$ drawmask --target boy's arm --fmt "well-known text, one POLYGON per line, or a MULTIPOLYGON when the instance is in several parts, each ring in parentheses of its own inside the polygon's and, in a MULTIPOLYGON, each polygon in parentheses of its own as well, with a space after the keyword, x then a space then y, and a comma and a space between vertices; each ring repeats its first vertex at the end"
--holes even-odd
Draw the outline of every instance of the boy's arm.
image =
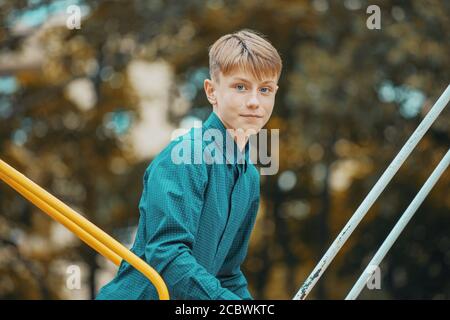
POLYGON ((219 272, 218 277, 223 287, 228 288, 242 299, 249 300, 253 299, 247 287, 248 283, 240 268, 247 254, 249 240, 256 218, 259 205, 259 193, 257 197, 253 202, 234 240, 229 252, 221 269, 219 272))
POLYGON ((204 166, 192 164, 173 164, 169 156, 158 163, 156 167, 149 171, 149 176, 144 178, 144 188, 142 204, 147 214, 145 231, 148 239, 145 249, 145 256, 148 263, 162 276, 168 287, 172 299, 241 299, 237 295, 222 286, 219 280, 207 271, 203 266, 198 263, 192 254, 193 246, 203 203, 203 197, 207 179, 207 172, 204 166))

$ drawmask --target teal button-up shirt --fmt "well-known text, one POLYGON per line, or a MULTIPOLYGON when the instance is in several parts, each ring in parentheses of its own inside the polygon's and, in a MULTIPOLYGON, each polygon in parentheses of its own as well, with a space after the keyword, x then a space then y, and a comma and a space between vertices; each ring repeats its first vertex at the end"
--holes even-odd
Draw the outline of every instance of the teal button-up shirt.
MULTIPOLYGON (((247 288, 247 281, 240 268, 246 256, 250 235, 254 225, 259 205, 260 189, 258 170, 250 160, 250 143, 247 144, 243 153, 238 148, 235 142, 230 138, 234 151, 230 148, 225 148, 228 132, 217 115, 213 111, 201 128, 193 128, 186 134, 170 143, 151 163, 145 172, 143 191, 139 205, 140 217, 136 237, 131 250, 150 265, 162 276, 168 287, 171 299, 253 299, 247 288), (194 162, 199 150, 192 147, 191 163, 176 164, 173 160, 174 148, 179 147, 181 141, 192 146, 197 142, 203 153, 215 143, 216 151, 220 150, 219 158, 224 161, 213 163, 204 160, 199 163, 194 162), (222 134, 223 139, 208 139, 199 134, 199 129, 204 134, 207 129, 214 129, 222 134), (241 155, 241 161, 232 161, 241 155)), ((100 290, 96 299, 158 299, 156 290, 146 277, 123 260, 116 276, 100 290)))

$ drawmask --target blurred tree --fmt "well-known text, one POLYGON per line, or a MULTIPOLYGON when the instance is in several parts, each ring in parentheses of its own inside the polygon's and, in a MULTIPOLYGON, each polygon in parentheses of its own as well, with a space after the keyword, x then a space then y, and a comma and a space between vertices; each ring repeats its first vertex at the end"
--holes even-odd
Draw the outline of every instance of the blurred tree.
MULTIPOLYGON (((182 94, 193 105, 189 113, 204 120, 211 110, 202 90, 203 79, 208 75, 207 48, 221 35, 243 28, 259 30, 280 50, 284 65, 275 109, 267 128, 280 128, 280 171, 278 175, 262 177, 262 200, 259 216, 244 269, 255 297, 285 299, 291 298, 379 177, 449 82, 449 2, 435 0, 410 2, 401 0, 377 1, 347 0, 339 3, 325 0, 304 1, 140 1, 82 2, 88 12, 80 30, 69 30, 63 26, 33 29, 19 35, 7 22, 28 12, 52 12, 53 1, 1 2, 0 55, 17 58, 33 39, 42 45, 42 59, 36 64, 0 64, 1 88, 5 87, 0 98, 0 150, 2 158, 63 200, 88 215, 89 219, 112 234, 119 227, 137 224, 137 205, 141 190, 142 174, 149 161, 134 164, 123 144, 127 130, 140 116, 136 99, 127 80, 126 69, 132 59, 165 60, 174 67, 177 84, 171 95, 170 119, 176 124, 186 115, 175 112, 175 98, 182 94), (92 89, 93 101, 83 109, 71 99, 68 90, 81 85, 92 89), (368 4, 379 4, 382 13, 381 30, 369 30, 366 26, 368 4)), ((362 298, 450 298, 450 284, 444 275, 450 264, 449 211, 449 175, 448 171, 441 179, 384 261, 381 270, 383 278, 381 291, 364 291, 362 298)), ((444 111, 340 253, 310 297, 342 299, 450 144, 449 113, 444 111)), ((17 235, 38 235, 48 240, 50 220, 43 224, 36 216, 42 215, 2 184, 0 188, 1 238, 14 245, 17 235)), ((14 272, 12 263, 0 267, 0 279, 10 279, 18 288, 8 291, 0 280, 0 297, 58 297, 58 292, 43 288, 60 275, 50 271, 40 273, 34 293, 27 296, 19 288, 25 277, 14 272)), ((95 292, 96 253, 82 244, 37 256, 28 256, 45 271, 56 257, 81 257, 89 266, 91 294, 95 292)), ((19 258, 9 253, 7 262, 19 258)))

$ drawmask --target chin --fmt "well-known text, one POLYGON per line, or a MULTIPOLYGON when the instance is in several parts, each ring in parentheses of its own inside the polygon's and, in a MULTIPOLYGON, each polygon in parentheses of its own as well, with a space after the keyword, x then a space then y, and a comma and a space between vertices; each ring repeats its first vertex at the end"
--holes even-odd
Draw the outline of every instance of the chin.
POLYGON ((247 132, 249 130, 253 130, 255 133, 256 135, 260 130, 261 128, 258 126, 247 126, 249 125, 243 127, 243 129, 247 132))

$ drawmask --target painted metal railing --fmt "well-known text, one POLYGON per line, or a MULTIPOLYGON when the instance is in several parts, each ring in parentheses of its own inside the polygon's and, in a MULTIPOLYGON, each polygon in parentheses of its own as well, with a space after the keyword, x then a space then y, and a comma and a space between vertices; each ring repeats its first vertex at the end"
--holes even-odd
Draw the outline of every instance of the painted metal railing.
POLYGON ((169 293, 166 284, 160 275, 151 267, 145 262, 124 246, 95 225, 78 213, 6 163, 0 159, 0 179, 6 183, 52 218, 62 224, 88 245, 118 266, 123 259, 146 276, 155 287, 161 300, 169 300, 169 293))
MULTIPOLYGON (((450 99, 450 85, 449 85, 425 117, 377 182, 326 252, 302 286, 293 298, 295 300, 304 300, 342 247, 373 204, 377 199, 415 147, 448 103, 450 99)), ((409 206, 405 216, 410 216, 417 208, 421 203, 420 198, 426 196, 426 190, 432 187, 440 175, 435 180, 429 181, 424 185, 425 191, 420 191, 414 202, 413 207, 409 206)), ((356 298, 360 291, 361 283, 363 287, 369 278, 363 274, 363 279, 357 282, 357 286, 347 298, 356 298)), ((388 243, 382 245, 381 251, 374 262, 385 255, 393 243, 388 243)), ((393 240, 404 227, 401 225, 392 231, 394 232, 387 241, 393 240)), ((441 170, 448 161, 448 153, 436 170, 441 170)), ((407 224, 406 218, 401 222, 407 224)))
POLYGON ((448 167, 450 163, 450 148, 446 154, 422 187, 416 196, 405 211, 390 233, 376 253, 348 295, 347 295, 346 300, 351 300, 356 299, 366 284, 371 279, 374 270, 378 267, 384 257, 398 238, 400 234, 414 215, 417 210, 436 183, 448 167))

